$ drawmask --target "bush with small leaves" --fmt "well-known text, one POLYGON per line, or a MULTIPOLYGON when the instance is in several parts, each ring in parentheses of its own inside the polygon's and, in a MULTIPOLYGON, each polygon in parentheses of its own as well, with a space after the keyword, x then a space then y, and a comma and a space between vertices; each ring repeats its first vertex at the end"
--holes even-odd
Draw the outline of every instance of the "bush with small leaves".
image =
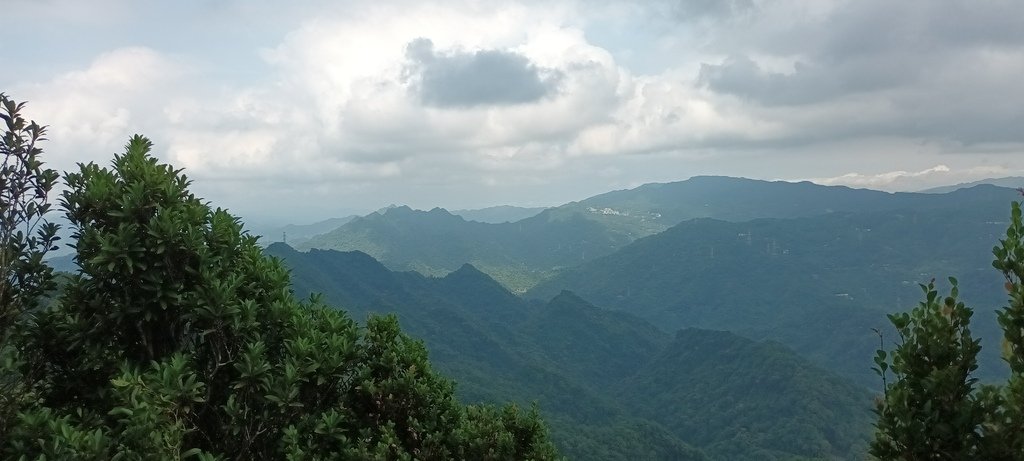
POLYGON ((977 430, 983 417, 982 408, 974 396, 976 379, 970 375, 977 369, 976 357, 981 343, 972 337, 969 326, 973 311, 958 300, 957 280, 950 278, 952 286, 950 296, 940 297, 933 282, 922 286, 926 299, 910 312, 889 315, 900 340, 891 357, 882 349, 876 355, 876 371, 884 377, 888 370, 895 375, 896 381, 886 385, 884 399, 879 401, 876 410, 878 416, 876 437, 870 448, 872 454, 878 458, 899 460, 940 459, 951 460, 972 459, 976 456, 981 435, 977 430))

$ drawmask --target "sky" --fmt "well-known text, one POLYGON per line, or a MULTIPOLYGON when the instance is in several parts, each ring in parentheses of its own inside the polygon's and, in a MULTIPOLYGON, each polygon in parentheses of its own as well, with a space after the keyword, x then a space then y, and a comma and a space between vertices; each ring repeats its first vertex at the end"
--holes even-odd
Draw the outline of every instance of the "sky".
POLYGON ((497 205, 552 206, 612 190, 703 175, 723 175, 775 180, 803 180, 892 191, 914 190, 987 178, 1024 175, 1024 3, 1017 0, 863 0, 431 1, 332 0, 328 1, 203 0, 174 2, 114 0, 1 0, 4 18, 0 33, 0 91, 28 104, 26 115, 50 127, 44 160, 60 171, 74 170, 79 161, 107 165, 132 134, 143 133, 155 143, 154 155, 186 171, 197 194, 250 220, 303 223, 402 203, 418 208, 466 209, 497 205))

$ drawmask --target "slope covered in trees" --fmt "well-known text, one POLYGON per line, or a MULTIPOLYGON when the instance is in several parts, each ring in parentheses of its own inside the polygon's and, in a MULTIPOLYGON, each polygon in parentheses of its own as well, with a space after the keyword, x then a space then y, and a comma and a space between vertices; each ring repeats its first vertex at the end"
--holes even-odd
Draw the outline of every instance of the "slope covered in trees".
MULTIPOLYGON (((0 451, 6 459, 225 459, 551 459, 557 456, 536 413, 519 411, 516 407, 464 406, 455 401, 453 383, 432 370, 422 344, 402 334, 394 317, 373 317, 360 327, 343 312, 313 301, 301 303, 291 295, 286 269, 277 261, 266 257, 238 220, 219 208, 214 210, 189 192, 186 176, 152 157, 149 140, 135 135, 109 169, 89 164, 66 176, 67 189, 60 200, 75 229, 76 260, 80 268, 53 304, 41 309, 31 303, 48 274, 34 250, 37 246, 22 233, 3 236, 3 266, 0 383, 5 387, 0 409, 0 451), (25 257, 32 265, 11 263, 25 257)), ((32 158, 37 153, 31 143, 20 142, 24 125, 15 105, 4 98, 5 143, 4 196, 23 197, 32 204, 38 187, 24 188, 10 179, 51 177, 32 158)), ((34 213, 15 213, 5 224, 33 226, 34 213)))
MULTIPOLYGON (((876 379, 862 364, 863 358, 872 354, 877 344, 871 329, 885 327, 878 315, 908 304, 918 296, 917 283, 948 272, 962 274, 961 281, 977 305, 995 308, 1001 300, 992 295, 1002 283, 984 255, 1005 229, 1005 209, 1015 192, 986 185, 949 194, 946 207, 849 214, 841 213, 794 219, 768 219, 739 223, 705 219, 684 222, 660 234, 642 239, 615 253, 567 271, 533 289, 527 296, 543 299, 566 288, 606 308, 628 311, 668 330, 689 327, 731 330, 749 337, 775 339, 814 359, 818 364, 847 374, 865 385, 877 385, 876 379)), ((998 338, 994 315, 979 316, 978 327, 981 337, 998 338)), ((999 377, 999 355, 990 353, 982 357, 989 378, 999 377)))
POLYGON ((866 450, 864 431, 870 416, 867 391, 810 364, 778 343, 756 342, 727 332, 685 329, 639 373, 621 383, 617 389, 627 404, 635 408, 636 413, 665 425, 720 459, 741 460, 793 459, 794 455, 818 459, 848 458, 866 450), (686 370, 685 380, 680 378, 679 370, 686 370), (741 377, 745 379, 723 379, 723 377, 741 377))
POLYGON ((395 311, 404 329, 424 339, 436 366, 459 381, 459 396, 468 402, 516 400, 524 403, 536 398, 561 450, 574 459, 677 459, 696 448, 713 459, 760 459, 764 452, 783 460, 797 456, 857 459, 863 455, 870 430, 870 397, 866 390, 824 371, 777 344, 760 343, 718 331, 685 331, 675 338, 651 324, 626 313, 600 309, 569 292, 561 292, 546 302, 531 302, 516 297, 485 274, 467 265, 441 279, 412 272, 393 272, 363 253, 314 250, 300 253, 283 245, 273 245, 266 251, 283 259, 290 268, 296 293, 320 291, 330 300, 348 306, 355 315, 395 311), (719 412, 736 401, 751 410, 734 425, 725 423, 719 412), (784 412, 772 407, 771 401, 802 402, 784 412), (751 394, 748 389, 773 382, 772 393, 751 394), (797 436, 785 432, 811 425, 822 428, 797 436), (792 449, 779 449, 771 440, 793 441, 792 449), (784 366, 776 371, 766 369, 767 364, 784 366), (681 348, 694 351, 681 359, 681 348), (713 424, 698 431, 692 429, 704 423, 713 424))

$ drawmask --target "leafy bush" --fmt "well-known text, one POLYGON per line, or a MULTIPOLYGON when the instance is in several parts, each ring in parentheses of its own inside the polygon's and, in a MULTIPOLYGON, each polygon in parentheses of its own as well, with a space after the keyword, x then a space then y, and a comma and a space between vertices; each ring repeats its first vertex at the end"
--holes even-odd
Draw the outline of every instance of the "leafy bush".
POLYGON ((1003 329, 1003 357, 1010 366, 1010 378, 1005 386, 975 386, 977 379, 971 375, 977 369, 976 357, 981 347, 970 335, 969 324, 974 311, 957 300, 958 290, 956 279, 950 278, 952 288, 949 297, 939 297, 933 283, 923 287, 927 299, 911 312, 889 316, 900 337, 900 342, 892 353, 879 349, 875 358, 876 370, 883 378, 885 394, 877 403, 876 436, 870 452, 881 460, 958 460, 963 459, 1024 460, 1024 283, 1024 230, 1020 202, 1012 202, 1011 221, 1005 237, 993 250, 993 266, 1004 275, 1009 296, 1008 305, 998 312, 998 320, 1003 329), (896 381, 888 383, 886 379, 889 369, 895 374, 896 381))

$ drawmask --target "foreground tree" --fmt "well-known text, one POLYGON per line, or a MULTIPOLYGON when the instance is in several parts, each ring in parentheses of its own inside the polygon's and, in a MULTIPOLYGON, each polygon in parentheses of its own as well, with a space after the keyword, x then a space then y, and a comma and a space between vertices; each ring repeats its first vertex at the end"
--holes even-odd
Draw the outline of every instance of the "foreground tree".
POLYGON ((454 399, 452 383, 432 371, 422 344, 403 335, 393 317, 371 317, 363 329, 341 312, 322 305, 317 299, 299 303, 291 294, 287 272, 279 261, 265 257, 253 237, 244 232, 238 219, 220 209, 213 209, 189 192, 187 177, 150 155, 151 142, 136 135, 109 169, 90 164, 67 176, 68 189, 61 200, 75 231, 79 273, 73 277, 54 306, 39 314, 24 331, 22 373, 33 378, 32 405, 21 413, 3 447, 6 454, 55 459, 176 459, 194 456, 206 459, 549 459, 556 455, 536 412, 522 413, 515 408, 464 407, 454 399))
MULTIPOLYGON (((1003 274, 1006 280, 1005 287, 1009 295, 1008 304, 998 312, 998 321, 1004 332, 1002 347, 1002 353, 1010 368, 1010 377, 1005 387, 1001 391, 992 393, 998 406, 990 424, 998 445, 1015 460, 1024 460, 1024 282, 1024 226, 1020 202, 1013 202, 1011 213, 1011 221, 1006 233, 1006 238, 1000 240, 1000 245, 993 248, 994 257, 993 266, 1003 274)), ((1024 195, 1024 190, 1019 191, 1024 195)))
POLYGON ((36 308, 44 293, 53 287, 52 270, 42 261, 45 254, 55 247, 57 226, 44 220, 50 207, 48 197, 58 177, 55 170, 44 168, 40 157, 42 150, 36 145, 44 140, 45 128, 32 121, 25 120, 21 114, 26 103, 17 103, 0 92, 0 119, 4 128, 0 145, 0 267, 2 274, 0 281, 0 439, 5 438, 11 421, 18 410, 25 394, 25 377, 15 370, 19 357, 18 351, 8 339, 16 323, 24 320, 25 314, 36 308))
POLYGON ((42 294, 52 287, 52 270, 42 262, 45 254, 53 248, 58 227, 44 219, 50 207, 48 196, 59 177, 55 170, 44 168, 40 156, 42 150, 36 145, 44 139, 46 128, 33 121, 27 121, 20 115, 26 103, 17 103, 0 92, 0 119, 3 123, 3 136, 0 142, 0 232, 0 269, 3 273, 3 279, 0 283, 0 335, 4 334, 22 313, 35 307, 42 294))
POLYGON ((880 349, 875 357, 876 371, 883 377, 884 395, 876 404, 876 435, 870 450, 872 455, 883 460, 951 460, 974 459, 1024 461, 1024 284, 1024 229, 1019 201, 1011 204, 1011 220, 1006 236, 993 250, 993 266, 1004 275, 1010 302, 997 315, 1004 332, 1003 355, 1010 368, 1010 378, 1005 386, 975 386, 977 379, 973 377, 980 345, 970 334, 969 324, 974 311, 959 301, 956 279, 950 278, 952 286, 950 297, 939 297, 933 283, 923 287, 926 300, 909 313, 891 314, 889 318, 901 339, 892 354, 880 349), (896 380, 890 384, 886 378, 891 370, 896 380))
POLYGON ((891 370, 897 380, 891 384, 886 383, 884 400, 875 408, 878 416, 876 437, 871 444, 871 454, 881 459, 902 460, 960 460, 976 458, 981 434, 977 431, 983 415, 982 407, 974 395, 976 379, 970 375, 977 368, 976 357, 981 348, 978 340, 972 338, 969 325, 973 311, 958 300, 957 280, 951 278, 952 289, 949 296, 940 297, 933 282, 922 286, 926 299, 910 312, 889 315, 900 340, 891 358, 881 349, 876 357, 876 371, 883 374, 891 370))

